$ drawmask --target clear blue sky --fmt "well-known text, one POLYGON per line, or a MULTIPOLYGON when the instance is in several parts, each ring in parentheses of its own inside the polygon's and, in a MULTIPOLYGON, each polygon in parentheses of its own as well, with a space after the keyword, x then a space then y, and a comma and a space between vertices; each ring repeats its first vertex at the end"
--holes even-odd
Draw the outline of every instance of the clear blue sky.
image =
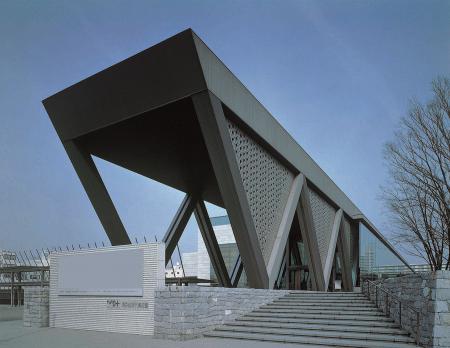
MULTIPOLYGON (((42 99, 86 77, 189 27, 198 34, 372 221, 388 236, 390 230, 379 198, 379 186, 387 179, 382 157, 382 145, 391 138, 400 117, 405 114, 411 97, 425 100, 430 97, 430 81, 438 75, 450 75, 450 1, 444 1, 204 1, 37 1, 1 0, 0 8, 0 248, 21 249, 106 240, 106 236, 69 161, 41 103, 42 99)), ((131 237, 162 236, 184 194, 100 160, 99 169, 131 237)), ((181 246, 183 251, 192 250, 196 243, 195 224, 191 223, 181 246)), ((219 209, 211 209, 212 214, 220 213, 219 209)))

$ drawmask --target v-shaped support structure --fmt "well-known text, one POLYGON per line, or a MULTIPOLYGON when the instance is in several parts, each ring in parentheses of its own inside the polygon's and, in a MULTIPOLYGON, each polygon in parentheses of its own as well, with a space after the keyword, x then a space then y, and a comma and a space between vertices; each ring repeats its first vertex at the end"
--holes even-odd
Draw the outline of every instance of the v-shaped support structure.
MULTIPOLYGON (((373 231, 378 232, 348 198, 192 30, 188 29, 119 63, 49 97, 43 103, 90 200, 112 244, 116 245, 131 243, 92 159, 93 155, 189 194, 182 203, 164 239, 166 243, 166 256, 171 255, 190 215, 194 212, 218 277, 223 286, 235 286, 244 269, 249 286, 255 288, 273 288, 286 261, 285 252, 292 223, 298 225, 309 261, 309 269, 314 290, 327 290, 336 250, 341 253, 345 271, 342 276, 347 289, 351 288, 351 269, 355 270, 356 260, 354 247, 349 246, 349 237, 354 235, 355 226, 361 221, 373 231), (227 274, 205 210, 202 205, 204 201, 226 208, 240 255, 231 280, 227 274)), ((394 252, 392 246, 378 235, 383 243, 394 252)))
POLYGON ((227 287, 231 287, 231 281, 224 261, 209 217, 205 205, 203 201, 195 196, 188 194, 186 194, 167 231, 162 241, 166 244, 166 265, 170 259, 193 212, 194 212, 196 220, 198 225, 210 259, 217 277, 220 286, 227 287))
POLYGON ((238 164, 229 133, 221 102, 210 91, 197 94, 192 97, 193 102, 204 138, 223 201, 229 217, 240 254, 245 268, 252 271, 247 273, 247 278, 250 285, 257 288, 266 288, 268 284, 268 276, 257 237, 255 227, 239 170, 238 164))

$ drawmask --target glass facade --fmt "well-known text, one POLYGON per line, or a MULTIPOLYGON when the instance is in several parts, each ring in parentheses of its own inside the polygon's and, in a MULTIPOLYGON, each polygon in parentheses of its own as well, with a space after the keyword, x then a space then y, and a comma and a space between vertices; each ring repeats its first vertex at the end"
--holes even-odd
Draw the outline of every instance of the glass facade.
POLYGON ((298 219, 294 217, 294 222, 289 233, 288 250, 285 251, 284 266, 280 271, 279 277, 274 288, 298 290, 312 290, 312 281, 309 264, 310 265, 309 256, 300 232, 300 227, 298 223, 298 219))
MULTIPOLYGON (((236 263, 239 253, 236 243, 229 243, 225 244, 220 244, 219 247, 226 267, 229 275, 231 275, 234 267, 236 263)), ((247 287, 247 280, 244 269, 243 271, 238 284, 238 287, 247 287)), ((217 278, 213 267, 211 262, 210 267, 211 280, 217 283, 217 278)))
POLYGON ((360 238, 359 239, 359 259, 360 279, 374 279, 390 277, 411 272, 397 256, 392 252, 374 235, 362 224, 360 224, 359 229, 360 238))
MULTIPOLYGON (((394 277, 412 272, 409 268, 368 229, 362 223, 353 225, 345 219, 343 231, 343 246, 346 250, 351 269, 351 280, 353 287, 360 286, 362 280, 394 277)), ((308 252, 302 239, 298 219, 294 219, 289 235, 288 246, 280 273, 276 282, 275 288, 287 289, 312 290, 312 278, 310 272, 310 262, 308 252)), ((227 215, 210 219, 214 226, 223 258, 229 274, 233 271, 239 252, 232 233, 227 215)), ((344 291, 342 251, 338 242, 328 284, 328 291, 344 291)), ((244 269, 238 285, 243 288, 248 286, 244 269)), ((212 280, 217 281, 212 264, 207 265, 212 280)))

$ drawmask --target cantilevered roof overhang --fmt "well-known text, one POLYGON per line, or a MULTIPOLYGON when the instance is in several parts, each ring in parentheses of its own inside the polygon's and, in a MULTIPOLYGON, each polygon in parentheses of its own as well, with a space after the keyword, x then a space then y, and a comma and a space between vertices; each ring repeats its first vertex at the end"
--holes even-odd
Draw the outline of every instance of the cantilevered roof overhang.
POLYGON ((192 30, 188 29, 172 37, 51 96, 42 101, 60 138, 63 143, 76 139, 92 154, 186 192, 194 187, 200 187, 204 192, 204 199, 223 207, 222 200, 204 142, 199 134, 200 130, 190 97, 204 91, 209 91, 220 100, 227 115, 244 128, 260 143, 271 150, 293 172, 302 173, 310 184, 315 187, 330 204, 341 209, 350 218, 362 222, 392 251, 401 258, 392 246, 344 193, 248 90, 214 54, 192 30))

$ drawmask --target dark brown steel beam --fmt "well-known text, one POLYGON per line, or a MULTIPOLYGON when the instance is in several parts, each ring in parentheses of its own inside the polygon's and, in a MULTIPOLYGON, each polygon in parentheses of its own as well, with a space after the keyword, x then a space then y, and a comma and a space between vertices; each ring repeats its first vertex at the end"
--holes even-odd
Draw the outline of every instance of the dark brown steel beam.
POLYGON ((130 244, 131 242, 106 188, 91 156, 76 140, 71 140, 63 142, 64 147, 83 186, 93 206, 112 245, 117 245, 130 244))
POLYGON ((243 265, 242 260, 240 256, 239 255, 235 265, 231 275, 231 283, 232 287, 237 287, 238 284, 240 280, 240 278, 242 274, 243 269, 243 265))
POLYGON ((222 256, 219 245, 216 238, 205 204, 202 200, 198 200, 195 206, 194 214, 198 225, 209 256, 220 286, 225 287, 230 287, 232 286, 225 263, 222 256))
POLYGON ((165 235, 162 240, 165 244, 165 261, 167 265, 185 228, 195 208, 196 200, 192 195, 186 194, 170 225, 165 235))

